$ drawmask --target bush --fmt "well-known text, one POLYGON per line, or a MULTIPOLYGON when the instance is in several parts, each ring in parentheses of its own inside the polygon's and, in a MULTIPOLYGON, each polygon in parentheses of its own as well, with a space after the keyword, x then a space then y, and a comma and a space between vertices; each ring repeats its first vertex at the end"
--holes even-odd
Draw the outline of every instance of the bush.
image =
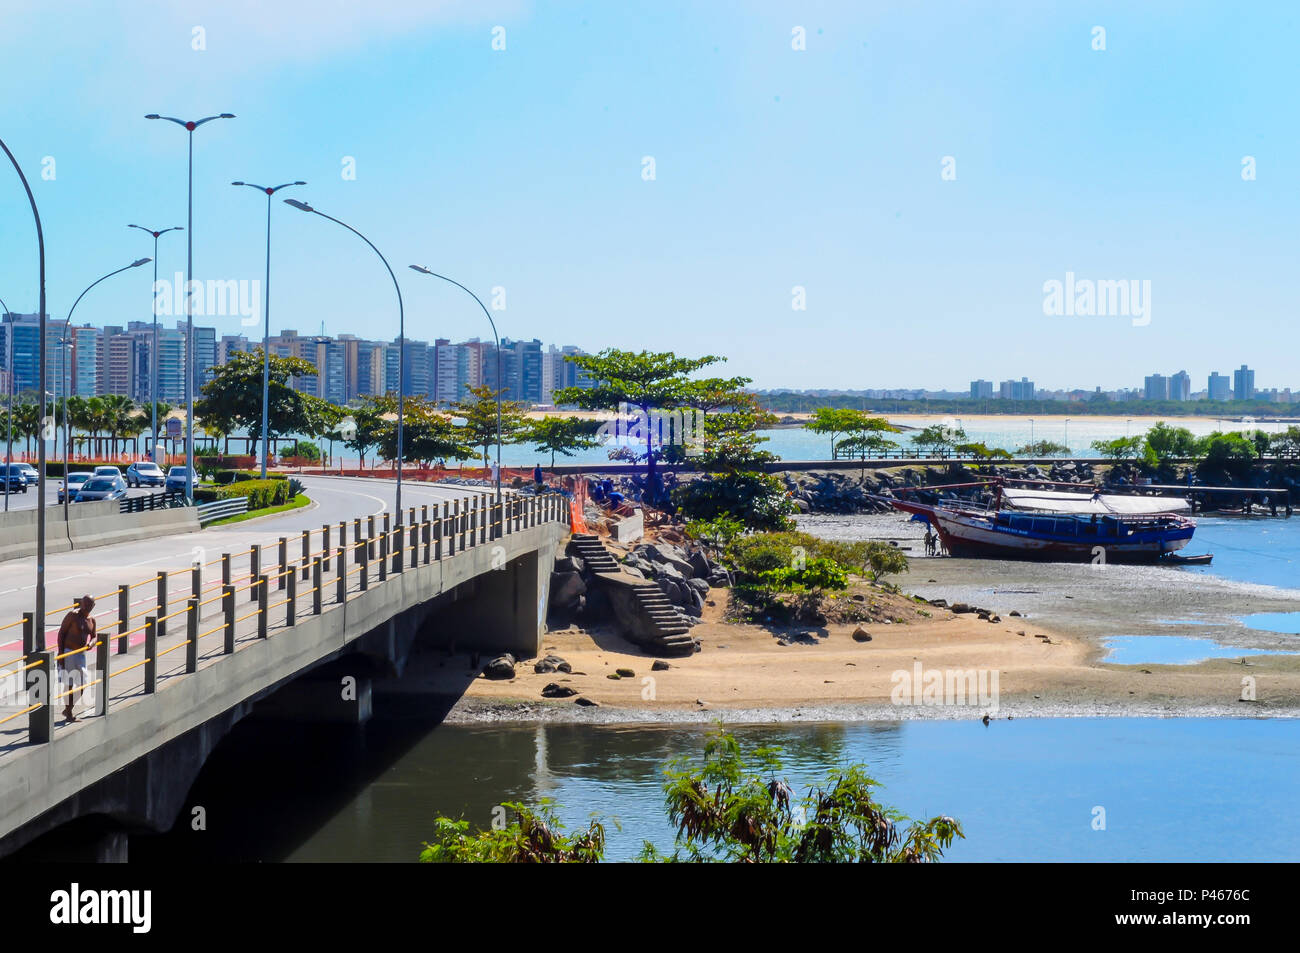
POLYGON ((672 499, 679 513, 689 520, 713 520, 723 517, 739 520, 748 528, 759 530, 787 530, 793 527, 790 517, 796 510, 795 505, 779 479, 769 474, 754 472, 736 472, 702 477, 681 484, 673 490, 672 499))
POLYGON ((252 455, 240 455, 208 456, 196 456, 196 467, 209 467, 215 470, 248 469, 256 466, 256 457, 252 455))
POLYGON ((284 504, 290 501, 290 482, 284 479, 274 479, 258 480, 245 480, 218 487, 215 492, 215 499, 229 499, 243 496, 248 498, 248 507, 250 511, 284 504))
POLYGON ((314 443, 300 440, 287 446, 280 451, 279 455, 282 459, 291 459, 310 462, 319 462, 321 458, 320 448, 314 443))

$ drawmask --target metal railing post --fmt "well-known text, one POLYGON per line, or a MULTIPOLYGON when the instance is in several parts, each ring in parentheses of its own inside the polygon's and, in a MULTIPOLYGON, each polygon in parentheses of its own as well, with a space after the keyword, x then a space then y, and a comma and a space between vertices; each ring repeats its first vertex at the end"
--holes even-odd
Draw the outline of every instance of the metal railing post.
POLYGON ((393 548, 392 571, 399 574, 404 570, 404 547, 405 525, 400 525, 395 528, 393 535, 393 548))
POLYGON ((310 553, 311 549, 310 540, 311 530, 302 530, 302 579, 305 580, 308 578, 310 566, 310 553))
POLYGON ((362 539, 362 531, 361 518, 358 517, 353 520, 353 540, 354 564, 359 564, 362 562, 360 549, 354 544, 360 543, 362 539))
POLYGON ((156 692, 156 682, 158 635, 158 624, 154 616, 147 616, 145 626, 145 651, 146 660, 144 666, 144 693, 149 694, 156 692))
POLYGON ((168 614, 167 573, 164 571, 157 574, 157 619, 161 620, 156 623, 158 629, 157 634, 160 638, 166 635, 166 615, 168 614))
POLYGON ((191 567, 191 590, 193 598, 200 598, 202 591, 202 568, 199 564, 191 567))
POLYGON ((113 636, 106 634, 101 634, 96 647, 96 661, 95 666, 98 673, 99 686, 95 710, 97 715, 106 716, 108 712, 108 704, 110 681, 110 661, 111 657, 110 646, 113 636))
POLYGON ((322 557, 318 555, 312 558, 312 582, 313 586, 312 595, 312 613, 315 615, 320 615, 322 611, 322 557))
POLYGON ((297 595, 298 586, 296 569, 288 572, 286 578, 287 582, 286 611, 286 627, 293 627, 296 621, 297 595))
POLYGON ((230 553, 222 553, 221 558, 221 563, 222 585, 225 586, 231 585, 233 577, 232 574, 232 562, 230 553))
POLYGON ((29 713, 28 722, 29 742, 33 744, 49 743, 52 739, 54 727, 54 700, 56 681, 54 677, 55 669, 55 650, 42 650, 25 653, 24 663, 35 666, 27 669, 26 682, 28 689, 28 702, 39 706, 29 713))
POLYGON ((192 597, 187 603, 187 630, 186 663, 185 670, 187 674, 193 673, 197 670, 198 652, 198 628, 200 601, 197 597, 192 597))
POLYGON ((321 554, 327 554, 331 551, 330 542, 331 532, 332 526, 327 523, 322 525, 322 535, 321 554))
POLYGON ((128 650, 128 638, 130 610, 130 584, 124 584, 118 588, 118 637, 117 654, 125 654, 128 650))
POLYGON ((232 654, 235 649, 235 606, 236 602, 234 585, 228 583, 223 585, 222 602, 224 621, 224 639, 223 650, 224 654, 232 654))
POLYGON ((261 547, 255 543, 251 548, 250 553, 250 571, 249 575, 250 587, 250 601, 256 601, 258 597, 257 594, 257 587, 255 584, 261 573, 261 547))
POLYGON ((388 568, 387 563, 390 535, 390 513, 384 512, 382 523, 382 534, 379 541, 378 558, 379 577, 381 581, 386 580, 388 568))
POLYGON ((365 592, 368 588, 369 576, 369 554, 370 544, 368 540, 361 544, 359 548, 361 552, 360 585, 360 590, 365 592))
POLYGON ((341 604, 347 601, 346 546, 340 545, 337 552, 336 573, 336 601, 341 604))
POLYGON ((267 638, 268 626, 268 609, 269 599, 268 595, 269 583, 268 576, 264 573, 258 576, 256 588, 258 604, 257 629, 257 638, 262 639, 267 638))
POLYGON ((377 552, 376 545, 376 518, 373 514, 368 516, 367 548, 367 560, 375 558, 377 552))
POLYGON ((441 560, 443 553, 443 539, 446 515, 446 503, 435 504, 435 518, 433 528, 433 555, 435 560, 441 560))
POLYGON ((279 564, 277 576, 277 590, 283 590, 286 585, 285 579, 288 566, 288 538, 284 536, 279 537, 278 550, 279 564))

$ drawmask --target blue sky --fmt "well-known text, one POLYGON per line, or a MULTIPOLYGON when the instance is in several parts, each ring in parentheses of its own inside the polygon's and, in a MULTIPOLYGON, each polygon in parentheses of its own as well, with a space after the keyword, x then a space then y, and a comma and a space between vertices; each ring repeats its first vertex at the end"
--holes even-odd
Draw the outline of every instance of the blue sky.
MULTIPOLYGON (((1295 284, 1300 142, 1295 120, 1300 14, 1294 4, 969 2, 897 3, 581 2, 140 2, 40 4, 2 0, 0 134, 25 166, 46 225, 50 314, 61 318, 80 290, 97 276, 152 251, 148 237, 124 226, 185 224, 185 132, 143 114, 197 117, 229 110, 239 117, 196 132, 195 278, 262 278, 265 200, 230 180, 309 182, 289 192, 365 232, 399 271, 411 338, 486 336, 486 321, 463 293, 405 268, 421 262, 486 295, 505 288, 500 333, 552 342, 728 355, 727 373, 751 375, 758 387, 964 387, 971 378, 1033 377, 1042 386, 1140 386, 1144 374, 1187 369, 1200 389, 1208 373, 1251 363, 1259 386, 1300 386, 1295 284), (1151 281, 1151 323, 1137 328, 1126 316, 1044 316, 1044 281, 1077 277, 1151 281), (807 310, 791 309, 793 287, 806 288, 807 310), (1258 178, 1242 180, 1242 157, 1254 156, 1258 178), (791 49, 794 27, 806 29, 806 50, 791 49), (1104 26, 1106 50, 1093 50, 1093 27, 1104 26), (955 159, 956 180, 941 178, 944 156, 955 159), (642 157, 654 156, 655 180, 642 178, 642 157), (491 48, 495 26, 505 27, 505 50, 491 48), (347 156, 355 158, 355 181, 341 175, 347 156)), ((361 242, 333 224, 275 202, 271 326, 389 338, 398 330, 389 276, 361 242)), ((23 194, 11 170, 0 177, 0 295, 17 311, 35 311, 35 241, 23 194)), ((147 267, 100 285, 76 314, 97 325, 150 317, 147 267)), ((164 237, 162 274, 184 269, 185 233, 164 237)), ((208 321, 227 334, 240 329, 235 317, 208 321)))

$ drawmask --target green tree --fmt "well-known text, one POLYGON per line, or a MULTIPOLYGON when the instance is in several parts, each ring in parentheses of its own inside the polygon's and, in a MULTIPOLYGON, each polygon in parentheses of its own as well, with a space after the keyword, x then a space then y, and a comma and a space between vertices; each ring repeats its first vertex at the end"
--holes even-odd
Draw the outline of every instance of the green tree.
POLYGON ((1227 473, 1237 477, 1243 477, 1250 472, 1258 453, 1254 441, 1238 431, 1225 433, 1216 431, 1198 440, 1195 447, 1196 455, 1203 458, 1197 468, 1204 473, 1227 473))
POLYGON ((967 442, 967 436, 962 428, 950 426, 941 423, 928 426, 910 438, 913 443, 921 447, 927 448, 935 452, 943 452, 952 450, 956 445, 967 442))
POLYGON ((1064 444, 1049 440, 1039 440, 1022 446, 1015 451, 1015 455, 1039 458, 1043 457, 1062 456, 1070 453, 1070 448, 1064 444))
MULTIPOLYGON (((481 448, 484 469, 489 466, 489 450, 497 443, 498 421, 497 399, 505 390, 493 390, 485 385, 468 388, 469 399, 463 399, 452 405, 452 411, 466 421, 459 427, 464 441, 472 446, 481 448)), ((502 399, 500 413, 500 431, 502 444, 512 444, 517 442, 529 432, 529 422, 525 415, 526 404, 502 399)))
POLYGON ((579 450, 600 447, 600 440, 595 436, 601 422, 574 417, 544 416, 529 423, 526 438, 538 453, 550 453, 552 470, 554 469, 556 452, 568 457, 579 450))
POLYGON ((1012 454, 1004 449, 996 447, 991 449, 983 442, 969 442, 958 444, 954 449, 956 454, 985 459, 1012 459, 1012 454))
MULTIPOLYGON (((666 812, 675 829, 674 848, 667 854, 646 841, 640 857, 652 862, 829 863, 922 863, 939 861, 956 838, 965 838, 959 821, 945 815, 916 821, 874 799, 878 785, 861 763, 831 770, 823 783, 812 786, 800 797, 783 776, 780 748, 761 746, 746 748, 720 725, 706 736, 702 757, 673 759, 665 768, 664 792, 666 812)), ((549 799, 544 799, 536 810, 515 802, 503 805, 515 814, 509 827, 470 832, 467 821, 437 817, 433 842, 426 842, 419 858, 424 862, 517 862, 540 863, 593 862, 603 860, 606 831, 598 819, 576 837, 566 834, 549 799)))
MULTIPOLYGON (((402 432, 403 448, 402 459, 427 464, 446 459, 464 460, 474 456, 474 448, 468 440, 466 430, 453 424, 449 416, 436 408, 427 399, 417 396, 407 396, 404 400, 404 412, 402 432)), ((394 460, 398 459, 397 422, 397 399, 395 395, 373 398, 383 422, 378 430, 377 451, 387 459, 394 460)))
MULTIPOLYGON (((233 352, 226 363, 215 368, 213 379, 203 386, 201 398, 195 402, 196 417, 211 422, 225 433, 243 430, 253 439, 260 439, 262 423, 262 386, 263 364, 261 347, 249 352, 233 352)), ((313 434, 318 432, 328 404, 320 398, 295 390, 290 381, 317 373, 315 366, 303 359, 272 354, 269 362, 268 405, 268 434, 272 437, 294 433, 313 434)))
POLYGON ((1188 428, 1171 426, 1160 420, 1145 433, 1145 447, 1158 463, 1162 464, 1173 458, 1190 457, 1195 453, 1196 438, 1188 428))
POLYGON ((358 406, 348 409, 336 425, 337 432, 345 447, 357 453, 362 467, 364 467, 367 453, 378 446, 382 434, 386 426, 381 408, 376 398, 367 396, 362 398, 358 406))
POLYGON ((1107 440, 1096 440, 1091 442, 1090 446, 1108 460, 1115 462, 1119 462, 1126 459, 1135 459, 1143 455, 1145 447, 1145 440, 1141 435, 1107 440))
MULTIPOLYGON (((740 391, 751 379, 745 377, 693 379, 691 374, 725 359, 712 355, 696 358, 682 358, 671 352, 627 351, 606 349, 595 355, 570 355, 565 358, 584 371, 592 383, 590 387, 565 388, 554 392, 556 404, 568 404, 587 409, 614 411, 622 416, 634 412, 641 421, 649 421, 652 413, 694 408, 716 394, 740 391)), ((657 502, 656 462, 660 452, 655 445, 655 427, 647 426, 645 437, 645 459, 647 470, 647 485, 653 501, 657 502)))
POLYGON ((688 520, 713 520, 723 517, 739 520, 748 528, 758 530, 783 530, 792 527, 791 515, 797 510, 795 504, 779 479, 769 474, 750 471, 739 471, 715 476, 703 476, 683 482, 673 489, 672 501, 678 512, 688 520))
POLYGON ((873 416, 860 409, 822 407, 815 410, 811 419, 804 424, 805 428, 815 433, 831 435, 831 456, 835 458, 837 437, 845 436, 855 440, 854 446, 859 452, 866 443, 866 435, 888 432, 898 432, 898 428, 891 425, 884 418, 873 416))

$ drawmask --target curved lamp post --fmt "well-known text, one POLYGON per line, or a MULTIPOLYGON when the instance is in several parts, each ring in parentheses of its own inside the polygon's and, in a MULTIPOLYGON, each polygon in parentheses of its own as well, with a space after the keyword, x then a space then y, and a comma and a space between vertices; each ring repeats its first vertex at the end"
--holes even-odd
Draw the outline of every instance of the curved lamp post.
MULTIPOLYGON (((503 386, 501 375, 501 353, 499 336, 490 312, 479 298, 468 288, 451 278, 434 272, 426 267, 412 264, 408 267, 417 272, 444 280, 460 288, 472 297, 479 305, 488 319, 494 335, 496 362, 496 377, 497 389, 496 398, 497 420, 495 498, 499 512, 502 500, 501 487, 501 455, 502 439, 501 428, 502 412, 501 393, 503 386)), ((494 527, 499 531, 500 527, 494 527)))
MULTIPOLYGON (((6 407, 7 427, 4 492, 4 511, 9 512, 9 468, 12 464, 12 424, 13 384, 13 338, 11 333, 6 343, 7 365, 7 403, 6 407)), ((6 303, 0 298, 0 308, 3 308, 3 314, 8 315, 12 314, 6 303)))
POLYGON ((397 457, 396 466, 396 526, 402 526, 403 515, 401 499, 403 461, 404 456, 404 307, 400 286, 388 262, 373 243, 353 227, 316 209, 307 203, 292 199, 284 199, 285 204, 305 212, 312 213, 340 225, 360 238, 370 247, 381 260, 388 271, 396 289, 399 307, 398 409, 397 457))
MULTIPOLYGON (((46 524, 45 512, 46 456, 45 443, 43 438, 38 444, 37 560, 34 616, 35 620, 31 637, 24 639, 24 654, 44 649, 44 627, 46 598, 45 585, 46 524)), ((5 143, 0 139, 0 147, 13 165, 23 185, 34 217, 38 241, 39 359, 39 388, 43 395, 47 388, 46 339, 47 314, 46 308, 45 257, 42 223, 30 186, 20 166, 5 143)))
POLYGON ((70 376, 67 364, 67 344, 69 339, 71 319, 78 304, 90 290, 108 278, 153 261, 149 258, 142 258, 105 275, 90 284, 76 299, 65 320, 64 334, 62 339, 61 372, 65 387, 63 413, 64 444, 63 507, 65 522, 68 518, 69 508, 68 475, 70 467, 70 433, 68 409, 69 399, 71 395, 70 376))
POLYGON ((157 417, 157 383, 159 359, 158 353, 157 290, 157 279, 158 240, 161 235, 174 230, 184 230, 183 227, 176 226, 158 230, 151 229, 135 224, 130 224, 129 227, 145 231, 152 235, 154 242, 154 253, 153 260, 154 266, 153 283, 151 291, 153 319, 150 395, 151 407, 151 430, 150 459, 157 464, 157 440, 158 436, 157 417))
POLYGON ((261 478, 266 480, 269 451, 269 297, 270 275, 271 221, 271 197, 280 190, 287 187, 305 185, 305 181, 296 181, 271 187, 264 187, 241 181, 233 181, 231 186, 247 186, 265 193, 267 197, 267 217, 266 262, 264 289, 264 331, 263 348, 264 356, 262 396, 262 418, 261 435, 263 448, 261 466, 261 478))
POLYGON ((232 113, 223 113, 194 121, 187 121, 157 114, 149 114, 144 117, 151 120, 161 119, 173 122, 188 131, 188 191, 187 234, 186 307, 186 364, 185 387, 186 409, 186 503, 193 504, 194 460, 193 433, 193 389, 195 373, 192 310, 192 260, 193 162, 193 133, 200 126, 213 120, 236 118, 232 113))

